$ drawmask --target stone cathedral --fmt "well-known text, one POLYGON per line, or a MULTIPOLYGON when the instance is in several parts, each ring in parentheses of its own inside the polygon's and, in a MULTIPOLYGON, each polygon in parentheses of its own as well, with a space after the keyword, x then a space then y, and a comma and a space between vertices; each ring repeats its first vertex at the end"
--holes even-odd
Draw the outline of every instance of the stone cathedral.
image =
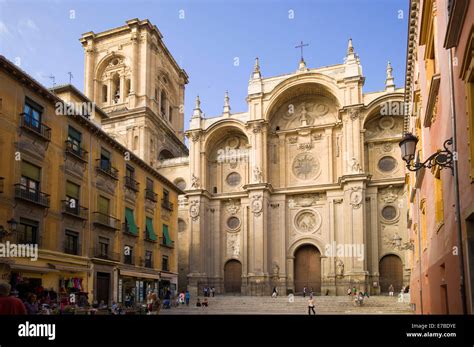
POLYGON ((304 287, 321 295, 344 295, 350 286, 373 294, 386 292, 391 283, 397 291, 409 281, 406 205, 408 200, 404 189, 405 175, 398 145, 403 132, 403 90, 395 87, 391 65, 387 65, 384 88, 379 92, 363 93, 364 78, 360 61, 350 39, 343 63, 319 68, 308 68, 303 57, 294 71, 274 77, 262 77, 260 64, 257 58, 248 84, 247 111, 232 113, 229 95, 225 93, 222 115, 205 118, 197 97, 188 130, 183 132, 184 115, 179 108, 184 99, 184 88, 188 78, 167 49, 157 28, 147 21, 131 20, 124 26, 100 34, 86 33, 81 40, 85 50, 85 93, 110 115, 103 128, 175 183, 185 193, 180 197, 178 242, 179 252, 179 288, 201 293, 204 286, 216 287, 217 293, 240 293, 248 295, 269 295, 276 286, 280 294, 301 293, 304 287), (184 135, 188 138, 189 150, 184 144, 184 135))

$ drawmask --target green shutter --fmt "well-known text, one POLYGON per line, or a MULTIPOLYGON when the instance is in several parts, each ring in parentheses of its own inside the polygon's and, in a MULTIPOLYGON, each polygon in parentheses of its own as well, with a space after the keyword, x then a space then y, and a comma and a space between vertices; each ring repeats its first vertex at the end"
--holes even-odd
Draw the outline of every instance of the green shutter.
POLYGON ((80 192, 80 187, 77 185, 68 181, 66 183, 66 194, 68 197, 76 199, 76 201, 79 200, 80 192))
POLYGON ((172 242, 170 236, 169 237, 168 225, 164 224, 163 225, 163 232, 164 244, 170 246, 171 246, 172 242))
POLYGON ((40 175, 41 169, 38 167, 27 162, 23 161, 22 162, 21 170, 22 176, 30 178, 32 180, 39 182, 40 180, 40 175))
POLYGON ((109 211, 109 200, 101 196, 99 196, 98 201, 98 212, 108 215, 109 211))
POLYGON ((75 129, 73 127, 69 126, 68 131, 68 136, 73 139, 80 143, 81 141, 81 133, 75 129))
POLYGON ((134 219, 133 211, 131 209, 127 208, 125 208, 125 214, 126 222, 127 222, 130 233, 137 235, 138 233, 137 227, 135 222, 134 219))
POLYGON ((157 237, 154 231, 153 226, 153 222, 151 218, 147 217, 146 220, 146 231, 149 239, 155 241, 157 240, 157 237))

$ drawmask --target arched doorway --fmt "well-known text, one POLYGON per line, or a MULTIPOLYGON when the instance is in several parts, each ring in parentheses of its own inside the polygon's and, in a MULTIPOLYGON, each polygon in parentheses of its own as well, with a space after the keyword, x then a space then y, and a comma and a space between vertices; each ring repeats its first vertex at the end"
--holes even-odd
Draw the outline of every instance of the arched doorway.
POLYGON ((241 293, 242 275, 242 264, 237 260, 230 260, 225 264, 224 271, 224 288, 226 293, 241 293))
POLYGON ((295 293, 299 293, 303 292, 303 288, 306 286, 309 292, 312 288, 315 294, 321 294, 321 255, 318 249, 312 245, 303 245, 296 250, 294 264, 294 275, 295 293))
POLYGON ((403 267, 401 259, 395 255, 386 255, 381 259, 379 264, 380 278, 379 280, 380 282, 381 293, 387 293, 389 287, 392 283, 395 292, 399 292, 403 285, 403 267))

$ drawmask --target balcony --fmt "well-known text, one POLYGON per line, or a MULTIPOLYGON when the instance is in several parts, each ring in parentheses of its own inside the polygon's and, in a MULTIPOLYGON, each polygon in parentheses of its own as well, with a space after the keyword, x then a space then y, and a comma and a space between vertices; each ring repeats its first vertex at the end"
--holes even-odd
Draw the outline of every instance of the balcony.
POLYGON ((174 205, 175 204, 171 203, 168 199, 163 199, 162 198, 161 203, 162 208, 166 209, 170 211, 173 211, 174 205))
POLYGON ((81 255, 81 247, 78 243, 76 246, 77 247, 71 247, 66 240, 65 242, 64 240, 64 253, 74 255, 81 255))
POLYGON ((51 128, 50 128, 44 124, 34 119, 30 116, 24 113, 21 113, 20 116, 21 116, 20 121, 20 127, 39 137, 48 142, 50 141, 51 137, 51 128))
POLYGON ((174 248, 174 241, 171 241, 168 243, 167 244, 164 238, 165 237, 160 237, 159 240, 160 246, 162 246, 168 248, 172 248, 170 249, 174 248))
POLYGON ((74 158, 85 163, 86 161, 87 163, 87 156, 88 152, 83 149, 75 144, 71 141, 67 140, 69 141, 65 141, 66 146, 65 153, 72 156, 74 158))
POLYGON ((44 207, 49 208, 50 204, 50 195, 28 187, 24 185, 20 184, 15 184, 15 198, 23 200, 37 204, 44 207))
POLYGON ((88 217, 87 212, 88 214, 88 209, 84 207, 79 205, 77 200, 75 207, 71 207, 71 202, 66 200, 62 200, 61 202, 62 208, 62 213, 81 219, 86 220, 88 217))
POLYGON ((151 201, 156 202, 157 202, 157 195, 153 190, 147 189, 145 189, 145 198, 151 201))
POLYGON ((96 168, 97 171, 105 175, 110 177, 115 180, 118 180, 118 170, 112 166, 110 162, 99 159, 97 159, 96 162, 97 163, 96 168))
POLYGON ((136 192, 138 192, 139 188, 139 184, 136 180, 129 176, 125 176, 124 178, 125 182, 125 187, 126 187, 136 192))
POLYGON ((132 233, 127 223, 122 223, 122 230, 124 234, 136 237, 138 237, 140 233, 140 229, 141 228, 137 227, 137 232, 136 234, 132 233))
POLYGON ((4 191, 4 177, 0 177, 0 193, 3 193, 4 191))
POLYGON ((125 255, 123 257, 123 263, 127 265, 135 265, 135 256, 133 256, 133 254, 129 256, 125 255))
POLYGON ((93 215, 93 222, 95 225, 99 225, 103 227, 109 228, 115 230, 120 230, 120 220, 110 215, 99 212, 94 212, 93 215))
POLYGON ((98 246, 97 246, 91 250, 92 257, 95 258, 118 262, 120 261, 120 254, 118 253, 103 250, 98 246))

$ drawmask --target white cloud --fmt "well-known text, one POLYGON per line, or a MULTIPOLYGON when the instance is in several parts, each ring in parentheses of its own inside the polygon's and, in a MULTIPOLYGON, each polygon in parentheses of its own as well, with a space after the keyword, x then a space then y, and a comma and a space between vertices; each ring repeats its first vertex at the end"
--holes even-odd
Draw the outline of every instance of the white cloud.
POLYGON ((3 21, 0 21, 0 37, 4 38, 12 36, 8 28, 3 21))
POLYGON ((17 30, 18 32, 22 37, 25 33, 25 31, 34 31, 36 32, 40 30, 32 19, 21 19, 18 23, 17 30))

